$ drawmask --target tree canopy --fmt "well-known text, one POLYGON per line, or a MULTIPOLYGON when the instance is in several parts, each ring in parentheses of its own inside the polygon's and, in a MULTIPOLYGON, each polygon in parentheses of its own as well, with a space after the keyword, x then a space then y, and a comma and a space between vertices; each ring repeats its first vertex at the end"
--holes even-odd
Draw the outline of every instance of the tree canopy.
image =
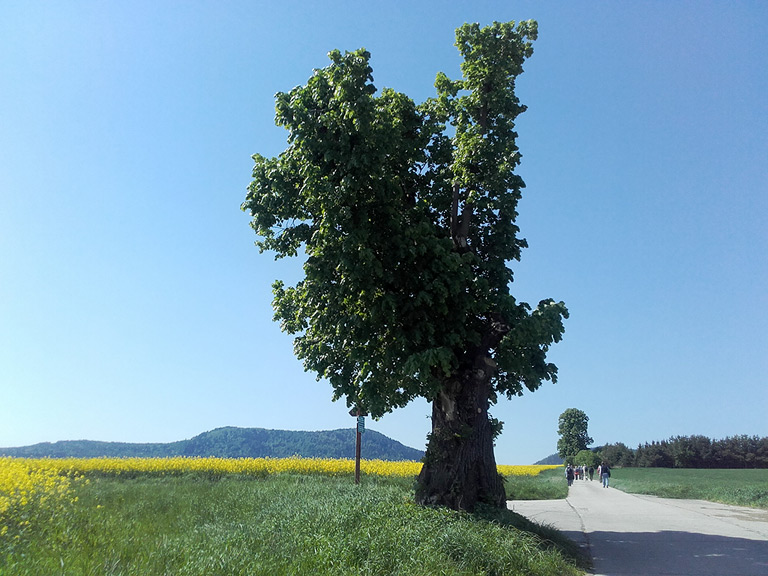
POLYGON ((560 415, 558 422, 558 433, 560 437, 557 444, 558 452, 559 456, 567 463, 574 463, 576 456, 582 451, 587 450, 588 446, 593 443, 593 439, 588 435, 588 425, 589 419, 585 412, 575 408, 569 408, 560 415))
POLYGON ((600 465, 601 461, 600 455, 597 454, 591 450, 587 449, 578 452, 575 456, 573 460, 573 464, 580 466, 584 466, 588 467, 591 466, 596 467, 600 465))
MULTIPOLYGON (((418 105, 403 93, 374 87, 368 51, 329 52, 330 65, 315 71, 306 84, 276 95, 276 123, 288 130, 288 148, 274 159, 254 154, 253 180, 242 208, 251 212, 260 249, 274 251, 277 258, 305 253, 304 276, 294 287, 275 282, 273 308, 283 330, 295 336, 295 352, 307 368, 331 383, 335 397, 378 417, 421 396, 439 404, 433 408, 433 441, 454 424, 436 423, 434 410, 474 431, 490 427, 487 409, 501 394, 512 397, 538 388, 543 380, 556 380, 557 367, 545 360, 549 346, 562 338, 565 304, 543 299, 535 309, 509 294, 513 275, 508 263, 518 260, 526 244, 515 222, 524 182, 514 171, 521 158, 516 143, 515 120, 525 109, 514 93, 515 82, 538 34, 535 21, 465 25, 456 31, 456 44, 463 58, 461 80, 452 80, 440 72, 435 83, 437 95, 418 105), (468 409, 459 417, 457 405, 468 409)), ((427 449, 428 461, 449 458, 444 447, 427 449)), ((487 453, 476 466, 489 469, 487 453)))

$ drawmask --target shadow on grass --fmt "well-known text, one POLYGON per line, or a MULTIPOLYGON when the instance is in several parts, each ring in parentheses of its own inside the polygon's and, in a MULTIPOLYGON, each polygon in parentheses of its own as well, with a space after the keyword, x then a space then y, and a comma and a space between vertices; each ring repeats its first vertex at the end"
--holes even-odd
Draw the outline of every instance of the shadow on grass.
POLYGON ((592 567, 591 557, 587 551, 580 547, 578 543, 572 539, 566 534, 552 527, 535 523, 527 518, 510 510, 506 509, 480 506, 474 515, 478 519, 510 527, 536 535, 540 541, 540 547, 544 550, 556 550, 565 557, 572 561, 579 569, 588 570, 592 567))

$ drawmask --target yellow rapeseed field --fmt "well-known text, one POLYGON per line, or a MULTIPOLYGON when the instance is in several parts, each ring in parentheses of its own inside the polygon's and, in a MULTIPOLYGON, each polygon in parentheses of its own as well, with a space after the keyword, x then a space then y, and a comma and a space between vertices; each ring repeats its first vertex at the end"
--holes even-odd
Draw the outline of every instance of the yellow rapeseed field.
POLYGON ((86 480, 70 468, 57 461, 50 461, 49 465, 36 465, 30 460, 0 457, 0 537, 5 536, 13 524, 23 528, 32 509, 44 509, 53 510, 65 504, 74 502, 78 499, 74 494, 74 485, 86 480))
MULTIPOLYGON (((169 458, 86 458, 48 459, 3 459, 37 471, 54 471, 58 474, 95 474, 119 476, 148 474, 161 475, 173 475, 199 472, 217 475, 262 475, 286 473, 317 474, 336 476, 348 475, 354 473, 355 463, 353 459, 331 459, 295 457, 287 458, 202 458, 173 457, 169 458)), ((422 466, 421 462, 370 460, 363 459, 360 464, 362 473, 372 475, 408 477, 418 475, 422 466)), ((498 471, 505 476, 535 476, 544 470, 558 467, 547 465, 516 466, 499 464, 498 471)), ((3 489, 0 483, 0 494, 3 489)))
POLYGON ((553 469, 560 468, 560 465, 498 465, 497 468, 499 473, 505 476, 536 476, 543 471, 553 469))

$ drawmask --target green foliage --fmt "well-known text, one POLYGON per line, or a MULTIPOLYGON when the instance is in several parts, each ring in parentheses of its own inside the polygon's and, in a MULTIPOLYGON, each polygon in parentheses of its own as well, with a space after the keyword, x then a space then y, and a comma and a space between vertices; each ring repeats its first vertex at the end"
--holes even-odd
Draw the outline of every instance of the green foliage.
POLYGON ((560 416, 558 422, 558 433, 560 437, 557 443, 558 453, 565 462, 573 464, 576 456, 581 450, 586 450, 593 441, 588 435, 588 423, 589 419, 585 412, 575 408, 571 408, 564 411, 560 416))
POLYGON ((601 460, 606 462, 611 466, 615 467, 632 466, 634 461, 634 452, 622 443, 616 443, 597 448, 595 450, 599 455, 601 460))
POLYGON ((97 479, 79 489, 79 503, 66 518, 58 518, 27 532, 22 540, 0 541, 0 573, 22 576, 44 574, 154 575, 183 574, 188 576, 248 574, 403 575, 525 574, 547 576, 581 573, 544 539, 519 529, 541 531, 514 513, 498 511, 491 517, 414 506, 412 491, 400 481, 367 478, 360 487, 345 480, 287 475, 258 480, 227 478, 214 482, 191 478, 117 480, 97 479))
POLYGON ((576 455, 574 459, 574 464, 578 466, 592 466, 597 467, 601 462, 601 455, 596 453, 591 450, 580 450, 576 455))
POLYGON ((610 485, 621 490, 632 493, 647 494, 670 498, 701 499, 735 505, 764 508, 768 509, 768 469, 715 469, 711 470, 693 469, 627 468, 619 470, 614 469, 610 485))
MULTIPOLYGON (((224 427, 200 434, 190 439, 172 443, 140 444, 87 441, 65 441, 53 443, 44 443, 18 448, 0 448, 0 455, 33 458, 55 458, 76 457, 81 458, 104 457, 171 457, 175 456, 204 457, 212 456, 226 458, 261 457, 282 458, 294 456, 325 458, 355 458, 355 429, 342 429, 327 431, 293 431, 250 428, 224 427)), ((362 438, 362 452, 367 459, 419 461, 425 452, 404 445, 368 428, 362 438)))
POLYGON ((612 462, 614 466, 635 467, 675 468, 768 468, 768 437, 762 437, 741 435, 715 440, 702 436, 678 436, 665 440, 641 444, 634 451, 621 443, 604 445, 600 450, 605 460, 612 462))
POLYGON ((418 106, 405 95, 386 88, 377 94, 367 51, 330 52, 330 65, 315 72, 306 84, 276 96, 276 123, 288 130, 288 148, 273 159, 254 154, 253 180, 242 208, 250 213, 260 249, 273 251, 278 258, 305 253, 304 276, 294 287, 275 281, 273 308, 283 330, 295 336, 294 347, 305 368, 330 381, 335 397, 378 417, 421 396, 431 400, 473 350, 487 350, 495 364, 490 402, 501 392, 511 397, 538 388, 543 380, 556 380, 557 367, 545 361, 549 346, 562 338, 565 304, 543 299, 536 309, 511 297, 509 261, 519 260, 525 240, 518 237, 517 206, 524 183, 514 171, 520 160, 514 128, 516 117, 525 109, 514 94, 515 81, 538 33, 535 21, 462 26, 457 32, 457 45, 464 59, 460 81, 439 73, 435 84, 438 95, 418 106))

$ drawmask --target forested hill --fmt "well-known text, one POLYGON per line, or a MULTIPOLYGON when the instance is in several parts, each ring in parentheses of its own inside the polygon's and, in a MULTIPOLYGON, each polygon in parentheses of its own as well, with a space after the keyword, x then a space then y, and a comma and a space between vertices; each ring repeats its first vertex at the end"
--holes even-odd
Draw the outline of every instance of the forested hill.
MULTIPOLYGON (((246 457, 265 457, 280 458, 294 456, 326 458, 355 458, 355 429, 341 429, 326 431, 291 431, 248 428, 224 427, 203 433, 190 439, 169 443, 130 443, 106 442, 85 440, 50 442, 15 448, 0 448, 0 455, 31 458, 92 457, 170 457, 174 456, 203 457, 209 456, 235 458, 246 457)), ((361 451, 363 459, 402 460, 420 460, 425 452, 404 445, 368 428, 362 435, 362 446, 361 451)))
POLYGON ((562 465, 564 462, 562 458, 556 453, 535 463, 535 465, 562 465))

